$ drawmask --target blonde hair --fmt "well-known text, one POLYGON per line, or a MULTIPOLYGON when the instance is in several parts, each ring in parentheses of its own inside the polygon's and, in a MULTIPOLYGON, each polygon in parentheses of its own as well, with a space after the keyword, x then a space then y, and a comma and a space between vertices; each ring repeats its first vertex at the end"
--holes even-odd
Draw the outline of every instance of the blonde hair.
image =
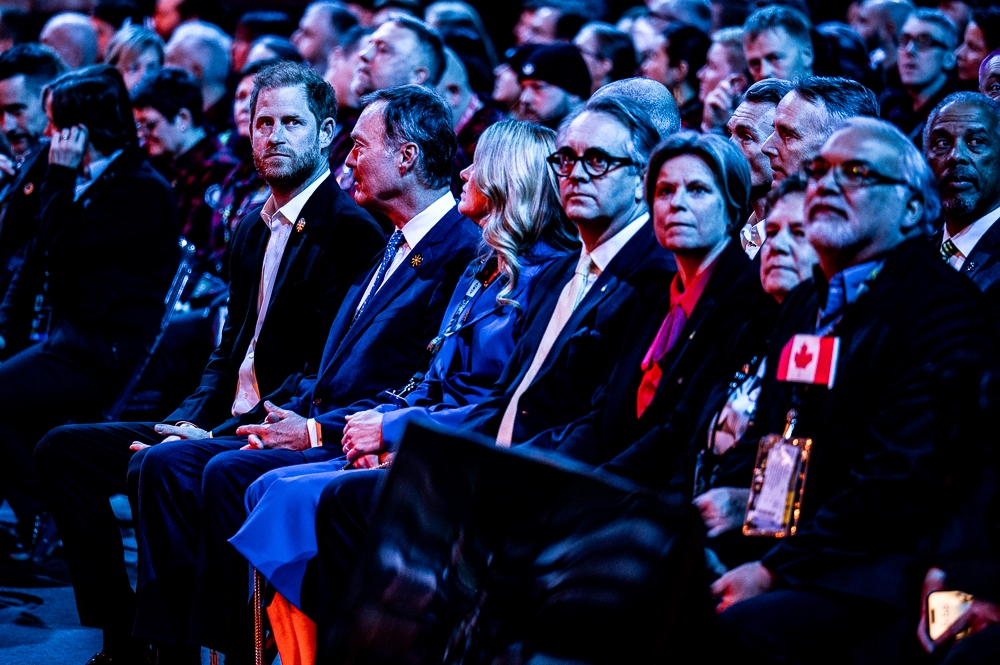
POLYGON ((106 47, 105 63, 116 67, 128 60, 133 60, 147 51, 152 51, 156 53, 161 67, 164 61, 164 44, 162 40, 155 32, 139 26, 127 25, 115 33, 106 47))
POLYGON ((502 272, 508 276, 508 282, 498 296, 498 303, 519 306, 516 302, 507 298, 516 288, 522 267, 521 257, 536 243, 542 241, 558 250, 571 250, 579 247, 576 230, 562 210, 556 177, 544 160, 555 151, 555 132, 547 128, 515 120, 505 120, 491 126, 480 137, 475 154, 474 184, 489 202, 489 209, 483 220, 483 241, 498 255, 502 272))

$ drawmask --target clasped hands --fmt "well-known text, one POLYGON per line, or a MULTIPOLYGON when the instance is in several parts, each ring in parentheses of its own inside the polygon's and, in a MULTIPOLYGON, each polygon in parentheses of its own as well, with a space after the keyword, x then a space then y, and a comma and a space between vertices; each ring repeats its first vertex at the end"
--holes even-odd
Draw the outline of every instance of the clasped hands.
MULTIPOLYGON (((248 444, 241 449, 250 450, 269 448, 277 448, 295 451, 300 451, 311 447, 307 427, 307 419, 290 410, 280 408, 266 400, 263 404, 268 414, 262 424, 240 426, 236 430, 237 436, 248 436, 248 444)), ((162 442, 181 440, 194 440, 210 438, 211 433, 190 423, 182 423, 177 425, 158 424, 154 428, 157 433, 165 436, 162 442)), ((137 451, 151 446, 137 441, 129 447, 137 451)))
POLYGON ((373 410, 366 410, 346 417, 347 423, 345 427, 342 439, 342 449, 348 460, 355 468, 364 469, 376 467, 387 460, 391 461, 394 453, 385 452, 382 434, 383 413, 373 410))

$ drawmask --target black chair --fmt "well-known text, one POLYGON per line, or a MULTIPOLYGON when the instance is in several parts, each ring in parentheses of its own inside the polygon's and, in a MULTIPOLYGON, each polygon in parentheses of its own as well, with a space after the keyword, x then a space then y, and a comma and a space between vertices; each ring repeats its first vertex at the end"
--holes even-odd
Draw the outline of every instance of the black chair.
POLYGON ((180 264, 165 298, 165 311, 158 333, 135 368, 115 402, 102 415, 104 422, 116 422, 122 419, 122 415, 129 407, 134 398, 138 397, 135 391, 161 342, 168 327, 176 311, 176 307, 192 276, 195 263, 195 246, 182 238, 179 242, 181 250, 180 264))
POLYGON ((704 527, 693 506, 671 507, 632 484, 553 457, 496 448, 493 442, 411 424, 390 472, 340 610, 328 634, 318 634, 317 663, 503 662, 506 655, 519 652, 521 661, 591 663, 661 663, 707 636, 713 613, 703 550, 704 527))

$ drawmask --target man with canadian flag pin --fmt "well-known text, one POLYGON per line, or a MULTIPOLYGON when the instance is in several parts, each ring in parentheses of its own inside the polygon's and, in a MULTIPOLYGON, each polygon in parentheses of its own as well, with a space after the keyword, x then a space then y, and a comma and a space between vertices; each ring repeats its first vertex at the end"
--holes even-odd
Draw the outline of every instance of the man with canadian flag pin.
POLYGON ((932 173, 913 144, 892 125, 865 117, 843 122, 806 167, 805 232, 820 261, 815 278, 791 292, 785 300, 770 346, 756 419, 745 440, 761 440, 744 535, 775 540, 764 557, 726 572, 712 585, 724 644, 732 645, 731 662, 897 662, 916 626, 912 600, 919 592, 923 571, 913 567, 921 544, 939 525, 952 483, 961 484, 960 445, 941 434, 951 413, 942 407, 936 386, 945 373, 969 366, 980 372, 998 367, 995 343, 976 287, 942 262, 927 239, 941 208, 932 173), (777 520, 764 529, 752 522, 754 513, 777 520))

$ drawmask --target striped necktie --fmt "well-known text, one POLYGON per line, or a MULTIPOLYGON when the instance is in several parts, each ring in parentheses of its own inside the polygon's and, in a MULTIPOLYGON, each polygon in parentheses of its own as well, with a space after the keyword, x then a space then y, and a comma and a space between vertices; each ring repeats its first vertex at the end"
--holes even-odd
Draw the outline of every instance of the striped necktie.
POLYGON ((385 276, 400 246, 404 245, 405 239, 401 231, 397 229, 391 236, 385 249, 382 261, 380 265, 374 281, 370 289, 361 306, 357 309, 352 323, 358 319, 364 310, 374 297, 385 279, 385 276))
POLYGON ((951 239, 948 239, 943 242, 939 249, 942 259, 947 262, 950 262, 951 257, 959 253, 959 251, 951 239))

